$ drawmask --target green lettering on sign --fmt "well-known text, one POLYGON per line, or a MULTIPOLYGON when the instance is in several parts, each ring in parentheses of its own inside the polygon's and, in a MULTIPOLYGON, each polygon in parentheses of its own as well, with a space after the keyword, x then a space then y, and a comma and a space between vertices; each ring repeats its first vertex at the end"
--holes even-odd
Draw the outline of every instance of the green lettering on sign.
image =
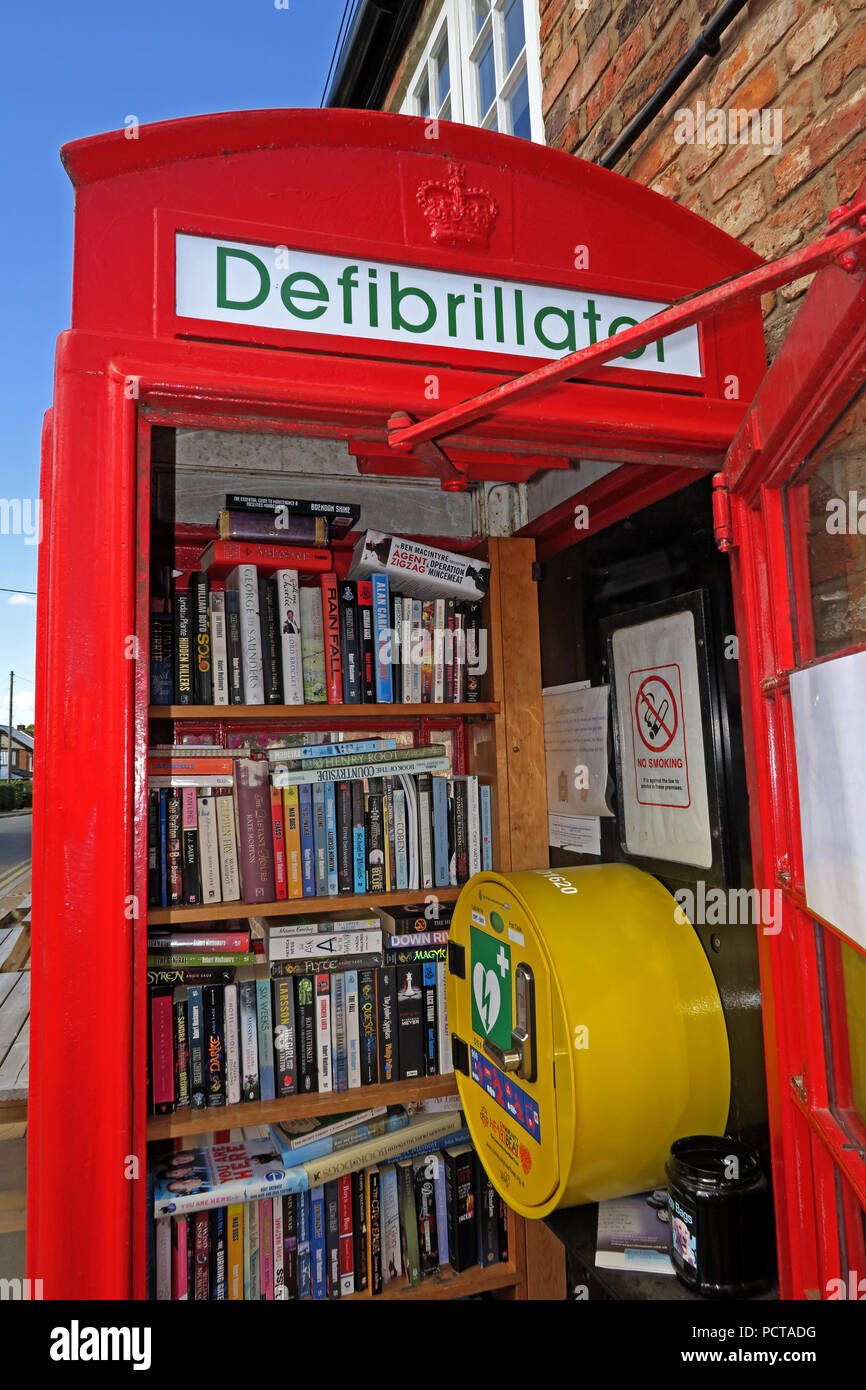
POLYGON ((270 277, 266 266, 259 258, 250 252, 236 248, 217 246, 217 306, 224 309, 243 310, 252 310, 260 306, 267 298, 270 291, 270 277), (226 269, 229 256, 252 264, 258 272, 260 279, 259 291, 249 300, 234 300, 228 298, 226 269))

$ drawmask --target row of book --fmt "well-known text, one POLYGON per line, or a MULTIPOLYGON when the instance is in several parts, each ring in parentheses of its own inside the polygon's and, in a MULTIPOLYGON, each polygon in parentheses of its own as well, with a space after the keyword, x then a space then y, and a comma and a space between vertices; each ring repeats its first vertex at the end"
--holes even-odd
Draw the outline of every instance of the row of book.
MULTIPOLYGON (((175 577, 169 598, 151 612, 150 645, 151 702, 158 705, 270 705, 392 703, 444 704, 479 701, 486 655, 479 600, 395 592, 387 572, 372 573, 370 578, 338 578, 329 551, 298 551, 293 548, 214 542, 201 558, 202 568, 175 577), (226 568, 236 552, 248 554, 248 560, 226 568), (300 582, 305 570, 314 572, 314 582, 300 582)), ((445 551, 430 551, 445 561, 467 563, 445 551)))
MULTIPOLYGON (((150 1045, 150 1108, 155 1115, 321 1092, 356 1090, 364 1086, 450 1073, 453 1069, 446 1005, 446 944, 331 956, 324 960, 278 961, 265 978, 221 981, 221 972, 234 974, 234 967, 149 967, 150 1045), (217 982, 173 984, 172 977, 179 968, 185 974, 200 973, 217 982)), ((358 932, 330 936, 334 948, 358 946, 358 932)))
MULTIPOLYGON (((160 1300, 293 1300, 339 1298, 366 1291, 378 1296, 391 1281, 404 1278, 413 1286, 447 1266, 459 1273, 478 1265, 485 1267, 508 1260, 508 1226, 505 1206, 478 1160, 457 1111, 448 1117, 454 1142, 444 1145, 436 1137, 417 1144, 409 1126, 390 1132, 392 1148, 407 1147, 408 1153, 391 1161, 368 1164, 309 1187, 250 1200, 232 1200, 221 1191, 244 1186, 238 1178, 218 1185, 207 1195, 215 1199, 202 1209, 161 1214, 175 1203, 158 1198, 154 1233, 155 1295, 160 1300)), ((249 1149, 261 1150, 252 1160, 257 1169, 286 1149, 276 1126, 271 1135, 205 1150, 176 1151, 161 1165, 159 1192, 194 1186, 199 1168, 230 1174, 247 1170, 249 1149)))
POLYGON ((243 756, 248 750, 198 746, 167 753, 151 749, 148 768, 148 906, 205 906, 221 902, 268 903, 285 899, 408 891, 460 885, 478 871, 492 868, 491 788, 473 775, 450 776, 450 760, 444 743, 405 748, 388 738, 267 750, 266 758, 243 756))

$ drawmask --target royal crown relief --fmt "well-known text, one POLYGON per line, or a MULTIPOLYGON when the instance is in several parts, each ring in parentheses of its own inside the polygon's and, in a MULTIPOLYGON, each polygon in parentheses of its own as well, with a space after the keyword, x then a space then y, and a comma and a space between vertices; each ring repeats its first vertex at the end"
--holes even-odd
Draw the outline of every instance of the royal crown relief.
POLYGON ((445 182, 425 181, 419 185, 416 197, 428 224, 430 238, 435 244, 487 248, 499 211, 497 200, 484 189, 466 187, 464 166, 451 160, 445 182))

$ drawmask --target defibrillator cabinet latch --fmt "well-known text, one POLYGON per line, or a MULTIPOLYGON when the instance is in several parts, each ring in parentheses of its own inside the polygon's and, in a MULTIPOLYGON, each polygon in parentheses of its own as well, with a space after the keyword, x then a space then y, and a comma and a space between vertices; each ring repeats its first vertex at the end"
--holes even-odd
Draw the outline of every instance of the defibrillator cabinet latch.
POLYGON ((458 978, 465 979, 465 948, 453 941, 449 940, 447 948, 447 958, 448 972, 458 978))
POLYGON ((451 1034, 451 1047, 453 1070, 469 1076, 469 1049, 467 1043, 455 1033, 451 1034))
POLYGON ((504 1049, 487 1038, 484 1043, 484 1050, 505 1073, 514 1072, 525 1081, 534 1081, 536 1077, 534 977, 530 967, 521 961, 515 972, 515 1023, 511 1035, 511 1047, 504 1049))

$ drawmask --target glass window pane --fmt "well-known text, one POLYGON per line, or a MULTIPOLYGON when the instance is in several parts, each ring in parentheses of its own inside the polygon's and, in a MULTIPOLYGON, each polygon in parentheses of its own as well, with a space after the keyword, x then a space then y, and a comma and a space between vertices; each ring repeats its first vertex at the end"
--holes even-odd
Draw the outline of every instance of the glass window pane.
POLYGON ((840 936, 817 923, 815 927, 823 1030, 827 1041, 828 1090, 831 1110, 855 1147, 866 1152, 866 957, 840 936))
POLYGON ((450 94, 441 107, 438 114, 440 119, 451 120, 451 107, 450 94))
POLYGON ((844 1000, 850 1074, 850 1103, 862 1123, 866 1128, 866 959, 852 947, 841 941, 839 943, 844 991, 844 1000))
POLYGON ((527 139, 531 139, 531 127, 527 73, 524 71, 509 100, 510 125, 511 133, 515 136, 527 139))
POLYGON ((793 574, 806 574, 812 610, 803 602, 797 616, 799 662, 826 655, 866 642, 866 448, 863 441, 862 413, 866 397, 866 388, 862 388, 806 461, 808 480, 802 484, 792 483, 787 490, 789 542, 793 574))
POLYGON ((427 117, 430 113, 429 83, 426 77, 417 92, 417 99, 419 103, 420 114, 427 117))
POLYGON ((474 22, 474 32, 476 36, 480 31, 489 13, 489 0, 472 0, 472 7, 474 22))
POLYGON ((447 32, 434 57, 436 66, 438 95, 437 105, 441 106, 450 92, 450 75, 447 32))
POLYGON ((523 0, 511 0, 504 13, 505 41, 507 70, 510 71, 525 46, 523 0))
POLYGON ((491 38, 486 44, 477 62, 480 100, 479 104, 481 112, 487 112, 496 96, 496 84, 493 42, 491 38))

